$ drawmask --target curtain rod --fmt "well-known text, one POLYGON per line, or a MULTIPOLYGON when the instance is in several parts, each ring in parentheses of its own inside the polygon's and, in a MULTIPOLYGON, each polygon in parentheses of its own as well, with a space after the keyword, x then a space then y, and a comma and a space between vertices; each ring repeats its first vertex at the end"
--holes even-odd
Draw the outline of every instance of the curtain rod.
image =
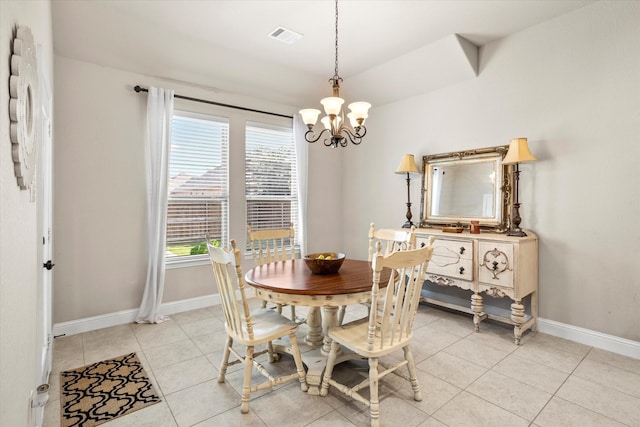
MULTIPOLYGON (((214 105, 236 109, 253 112, 275 116, 287 118, 292 119, 292 116, 282 114, 259 110, 244 107, 221 103, 213 101, 206 100, 174 94, 174 97, 177 98, 186 100, 214 105)), ((137 85, 134 88, 135 92, 148 92, 148 89, 137 85)))

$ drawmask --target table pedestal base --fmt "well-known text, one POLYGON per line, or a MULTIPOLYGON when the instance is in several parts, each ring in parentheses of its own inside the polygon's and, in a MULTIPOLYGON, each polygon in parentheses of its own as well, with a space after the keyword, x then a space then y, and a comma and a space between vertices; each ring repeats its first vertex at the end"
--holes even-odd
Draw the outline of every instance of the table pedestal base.
MULTIPOLYGON (((322 379, 328 358, 328 352, 325 352, 323 342, 330 347, 332 341, 327 334, 322 335, 322 328, 320 328, 320 344, 313 346, 309 344, 309 335, 314 336, 310 332, 312 327, 306 324, 307 328, 306 334, 304 329, 299 329, 298 335, 298 339, 302 360, 307 369, 307 374, 308 394, 315 395, 319 395, 322 379)), ((343 347, 336 357, 336 364, 355 359, 360 359, 363 357, 343 347)), ((273 342, 274 350, 278 353, 291 354, 289 341, 287 337, 273 342)), ((309 312, 315 311, 310 308, 309 312)))

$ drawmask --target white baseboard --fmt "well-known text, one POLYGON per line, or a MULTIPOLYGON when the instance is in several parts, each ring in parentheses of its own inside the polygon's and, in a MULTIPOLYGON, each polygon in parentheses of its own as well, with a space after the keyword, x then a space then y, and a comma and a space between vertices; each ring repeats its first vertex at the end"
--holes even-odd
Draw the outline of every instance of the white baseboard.
MULTIPOLYGON (((640 359, 640 342, 630 340, 543 318, 538 318, 537 325, 540 332, 555 336, 634 358, 640 359)), ((138 309, 131 309, 82 319, 54 324, 53 329, 53 336, 72 335, 112 326, 134 322, 138 309)), ((160 314, 169 315, 191 310, 212 306, 220 304, 218 293, 205 296, 162 304, 160 308, 160 314)), ((468 301, 458 298, 451 297, 445 298, 449 302, 463 306, 468 305, 468 301)), ((499 308, 494 308, 495 312, 508 317, 509 312, 499 308)))
POLYGON ((537 324, 540 332, 566 339, 608 351, 634 358, 640 359, 640 342, 626 339, 575 326, 570 325, 547 319, 539 318, 537 324))
MULTIPOLYGON (((638 359, 640 359, 640 342, 630 340, 567 324, 562 323, 552 320, 542 318, 538 318, 537 323, 537 327, 538 331, 551 335, 619 354, 638 359)), ((470 300, 464 299, 449 295, 433 292, 423 289, 422 294, 423 296, 437 299, 447 303, 453 304, 468 308, 470 307, 470 300)), ((504 317, 508 319, 510 316, 510 310, 485 304, 484 308, 487 313, 493 314, 504 317)))
MULTIPOLYGON (((53 336, 72 335, 99 329, 134 322, 139 309, 130 309, 102 315, 96 316, 65 322, 57 323, 53 325, 53 336)), ((159 310, 159 314, 164 315, 169 315, 191 310, 207 307, 220 304, 219 294, 212 294, 205 296, 161 304, 159 310)))

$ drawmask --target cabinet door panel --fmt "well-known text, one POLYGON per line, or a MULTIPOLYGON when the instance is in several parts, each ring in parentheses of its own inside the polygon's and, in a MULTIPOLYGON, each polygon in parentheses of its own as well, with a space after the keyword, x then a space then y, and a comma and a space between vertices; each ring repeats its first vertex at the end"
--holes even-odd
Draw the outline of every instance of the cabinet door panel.
POLYGON ((479 250, 479 281, 485 283, 505 287, 513 287, 513 259, 514 255, 513 245, 509 243, 489 242, 480 241, 478 246, 479 250))

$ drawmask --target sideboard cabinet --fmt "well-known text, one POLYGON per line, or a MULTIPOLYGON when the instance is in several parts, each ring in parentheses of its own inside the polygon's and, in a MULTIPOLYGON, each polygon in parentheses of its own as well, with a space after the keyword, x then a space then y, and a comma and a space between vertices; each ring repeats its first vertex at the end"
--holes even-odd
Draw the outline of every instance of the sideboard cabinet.
POLYGON ((416 234, 418 247, 427 243, 430 236, 435 236, 434 251, 427 272, 427 280, 439 286, 452 286, 472 291, 470 307, 457 306, 431 297, 422 296, 424 301, 473 314, 474 330, 479 331, 481 321, 489 318, 513 325, 515 343, 520 344, 522 333, 529 329, 535 330, 538 313, 538 240, 536 235, 528 230, 526 237, 513 237, 498 233, 488 232, 473 235, 467 231, 460 233, 449 233, 433 228, 418 228, 416 234), (484 301, 485 296, 496 298, 509 297, 512 301, 509 317, 484 312, 484 301), (525 310, 523 299, 531 294, 529 310, 525 310))

